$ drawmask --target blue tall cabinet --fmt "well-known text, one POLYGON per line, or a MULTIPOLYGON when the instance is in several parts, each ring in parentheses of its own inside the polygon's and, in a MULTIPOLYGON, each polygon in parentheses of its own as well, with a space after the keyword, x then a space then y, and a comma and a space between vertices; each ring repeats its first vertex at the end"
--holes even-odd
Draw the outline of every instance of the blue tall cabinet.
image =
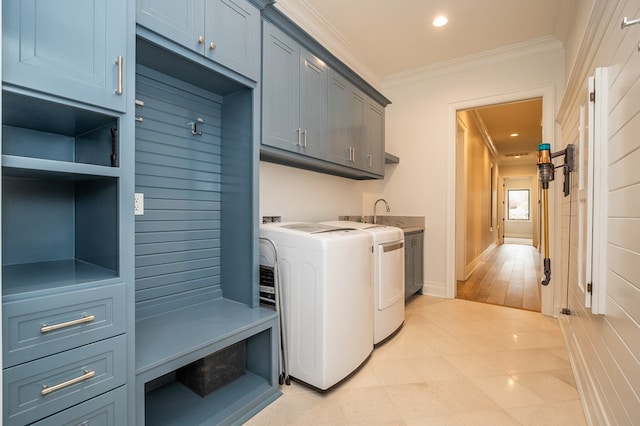
POLYGON ((124 424, 133 418, 132 393, 134 334, 131 327, 133 316, 133 243, 130 237, 133 231, 133 116, 129 113, 134 100, 133 72, 135 59, 133 6, 124 0, 63 0, 55 1, 15 0, 2 1, 2 309, 3 425, 58 424, 106 419, 113 424, 124 424))
POLYGON ((266 2, 240 0, 174 1, 79 0, 2 0, 2 202, 2 424, 7 425, 112 424, 224 424, 241 422, 278 397, 277 313, 258 307, 258 213, 257 180, 260 104, 260 11, 266 2), (202 398, 176 380, 177 369, 241 342, 246 349, 243 376, 202 398), (144 194, 144 214, 134 217, 134 193, 144 194))

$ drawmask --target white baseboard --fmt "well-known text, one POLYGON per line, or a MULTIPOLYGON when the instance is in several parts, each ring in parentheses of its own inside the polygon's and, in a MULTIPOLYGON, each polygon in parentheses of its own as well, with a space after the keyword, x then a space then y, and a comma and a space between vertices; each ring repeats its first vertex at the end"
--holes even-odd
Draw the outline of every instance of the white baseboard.
POLYGON ((471 274, 481 265, 497 246, 497 242, 493 242, 487 249, 468 264, 465 267, 465 275, 464 280, 468 279, 471 274))
POLYGON ((442 298, 446 298, 446 287, 444 283, 436 282, 430 282, 428 281, 423 283, 422 294, 442 298))

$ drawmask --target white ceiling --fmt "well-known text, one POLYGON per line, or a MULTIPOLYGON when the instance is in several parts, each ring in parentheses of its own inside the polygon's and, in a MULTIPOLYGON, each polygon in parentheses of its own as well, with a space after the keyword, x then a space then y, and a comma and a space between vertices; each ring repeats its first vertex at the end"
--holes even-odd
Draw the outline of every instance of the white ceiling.
MULTIPOLYGON (((577 0, 281 0, 282 3, 297 3, 296 7, 304 9, 321 21, 381 77, 427 68, 454 60, 537 40, 556 39, 564 43, 571 20, 572 8, 577 0), (446 15, 450 22, 445 27, 435 28, 430 24, 438 14, 446 15)), ((541 140, 542 101, 522 102, 480 109, 479 113, 497 150, 500 165, 536 162, 535 152, 541 140), (530 155, 516 159, 508 154, 528 151, 530 155), (513 131, 521 135, 516 138, 508 137, 513 131)))
POLYGON ((537 98, 516 102, 489 106, 475 109, 477 116, 482 122, 496 151, 498 164, 503 165, 532 164, 537 162, 537 147, 542 142, 542 98, 537 98), (518 136, 511 136, 516 132, 518 136))
POLYGON ((463 57, 543 38, 554 37, 563 41, 570 21, 572 6, 576 0, 298 0, 300 6, 308 8, 310 12, 324 20, 326 25, 338 34, 371 65, 378 75, 386 76, 417 69, 463 57), (439 13, 447 16, 450 22, 445 27, 435 28, 430 24, 439 13))

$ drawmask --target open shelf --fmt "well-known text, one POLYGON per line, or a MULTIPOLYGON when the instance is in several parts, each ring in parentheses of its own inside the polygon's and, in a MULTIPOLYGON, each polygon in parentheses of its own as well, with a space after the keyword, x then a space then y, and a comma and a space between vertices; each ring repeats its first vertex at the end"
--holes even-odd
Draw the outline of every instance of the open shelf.
POLYGON ((2 123, 2 154, 11 156, 62 161, 70 163, 89 164, 112 167, 117 165, 117 156, 119 149, 118 118, 110 115, 92 111, 12 92, 5 90, 3 94, 3 102, 12 107, 3 112, 2 123))
POLYGON ((159 377, 189 363, 201 358, 269 327, 269 323, 277 320, 277 313, 263 308, 251 308, 244 304, 223 298, 217 299, 136 321, 136 375, 143 374, 151 370, 155 370, 146 381, 159 377))
POLYGON ((3 167, 2 192, 2 242, 3 294, 8 295, 117 277, 119 271, 118 252, 118 178, 100 177, 30 170, 25 176, 11 176, 16 169, 3 167))
POLYGON ((72 163, 56 160, 43 159, 8 155, 2 155, 3 176, 40 178, 53 178, 63 180, 85 180, 103 176, 108 177, 117 177, 120 171, 116 168, 108 167, 97 165, 72 163))
POLYGON ((3 296, 7 296, 41 290, 55 287, 59 287, 117 278, 117 271, 76 259, 68 259, 64 260, 8 265, 3 266, 2 270, 3 284, 2 292, 3 296))
POLYGON ((236 422, 249 414, 254 414, 280 394, 274 394, 272 387, 264 378, 251 372, 247 371, 244 375, 222 388, 202 397, 178 382, 173 381, 146 394, 145 408, 146 424, 155 425, 167 425, 208 424, 215 425, 236 422), (252 407, 253 411, 246 413, 245 407, 255 401, 263 399, 263 403, 256 407, 252 407))
POLYGON ((136 321, 136 388, 139 393, 135 399, 145 406, 146 424, 162 425, 189 424, 224 424, 250 417, 280 395, 277 380, 277 351, 275 334, 278 333, 277 312, 262 308, 251 308, 244 304, 221 298, 136 321), (245 370, 244 375, 203 397, 175 380, 175 373, 179 368, 226 348, 241 341, 246 344, 245 370), (153 390, 145 392, 148 383, 153 390), (164 383, 159 388, 157 382, 164 383))

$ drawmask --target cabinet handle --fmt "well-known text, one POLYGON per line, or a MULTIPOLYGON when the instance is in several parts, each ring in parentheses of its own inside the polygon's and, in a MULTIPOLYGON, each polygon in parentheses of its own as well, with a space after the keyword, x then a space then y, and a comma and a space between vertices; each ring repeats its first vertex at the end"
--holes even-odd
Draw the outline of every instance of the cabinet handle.
POLYGON ((368 155, 368 163, 369 167, 372 167, 372 155, 368 155))
POLYGON ((302 145, 305 149, 307 146, 307 129, 304 129, 302 133, 303 133, 303 145, 302 145))
POLYGON ((301 140, 301 136, 302 130, 301 128, 297 128, 296 130, 297 136, 297 141, 296 146, 302 147, 301 140))
POLYGON ((84 374, 80 376, 62 383, 52 386, 43 385, 41 392, 42 396, 45 396, 51 393, 62 389, 85 380, 87 380, 95 376, 95 371, 84 370, 84 374))
POLYGON ((205 42, 205 37, 202 35, 201 34, 198 38, 198 43, 200 44, 204 44, 205 42))
POLYGON ((210 50, 214 50, 218 47, 217 46, 215 42, 211 42, 209 48, 210 46, 210 50))
POLYGON ((117 82, 117 87, 114 94, 121 95, 123 94, 123 58, 120 54, 115 61, 115 62, 117 66, 118 77, 117 82))
POLYGON ((42 324, 41 329, 41 333, 45 333, 49 332, 63 328, 69 327, 80 324, 87 323, 91 322, 95 320, 95 315, 87 315, 85 314, 82 318, 62 323, 51 325, 42 324))

